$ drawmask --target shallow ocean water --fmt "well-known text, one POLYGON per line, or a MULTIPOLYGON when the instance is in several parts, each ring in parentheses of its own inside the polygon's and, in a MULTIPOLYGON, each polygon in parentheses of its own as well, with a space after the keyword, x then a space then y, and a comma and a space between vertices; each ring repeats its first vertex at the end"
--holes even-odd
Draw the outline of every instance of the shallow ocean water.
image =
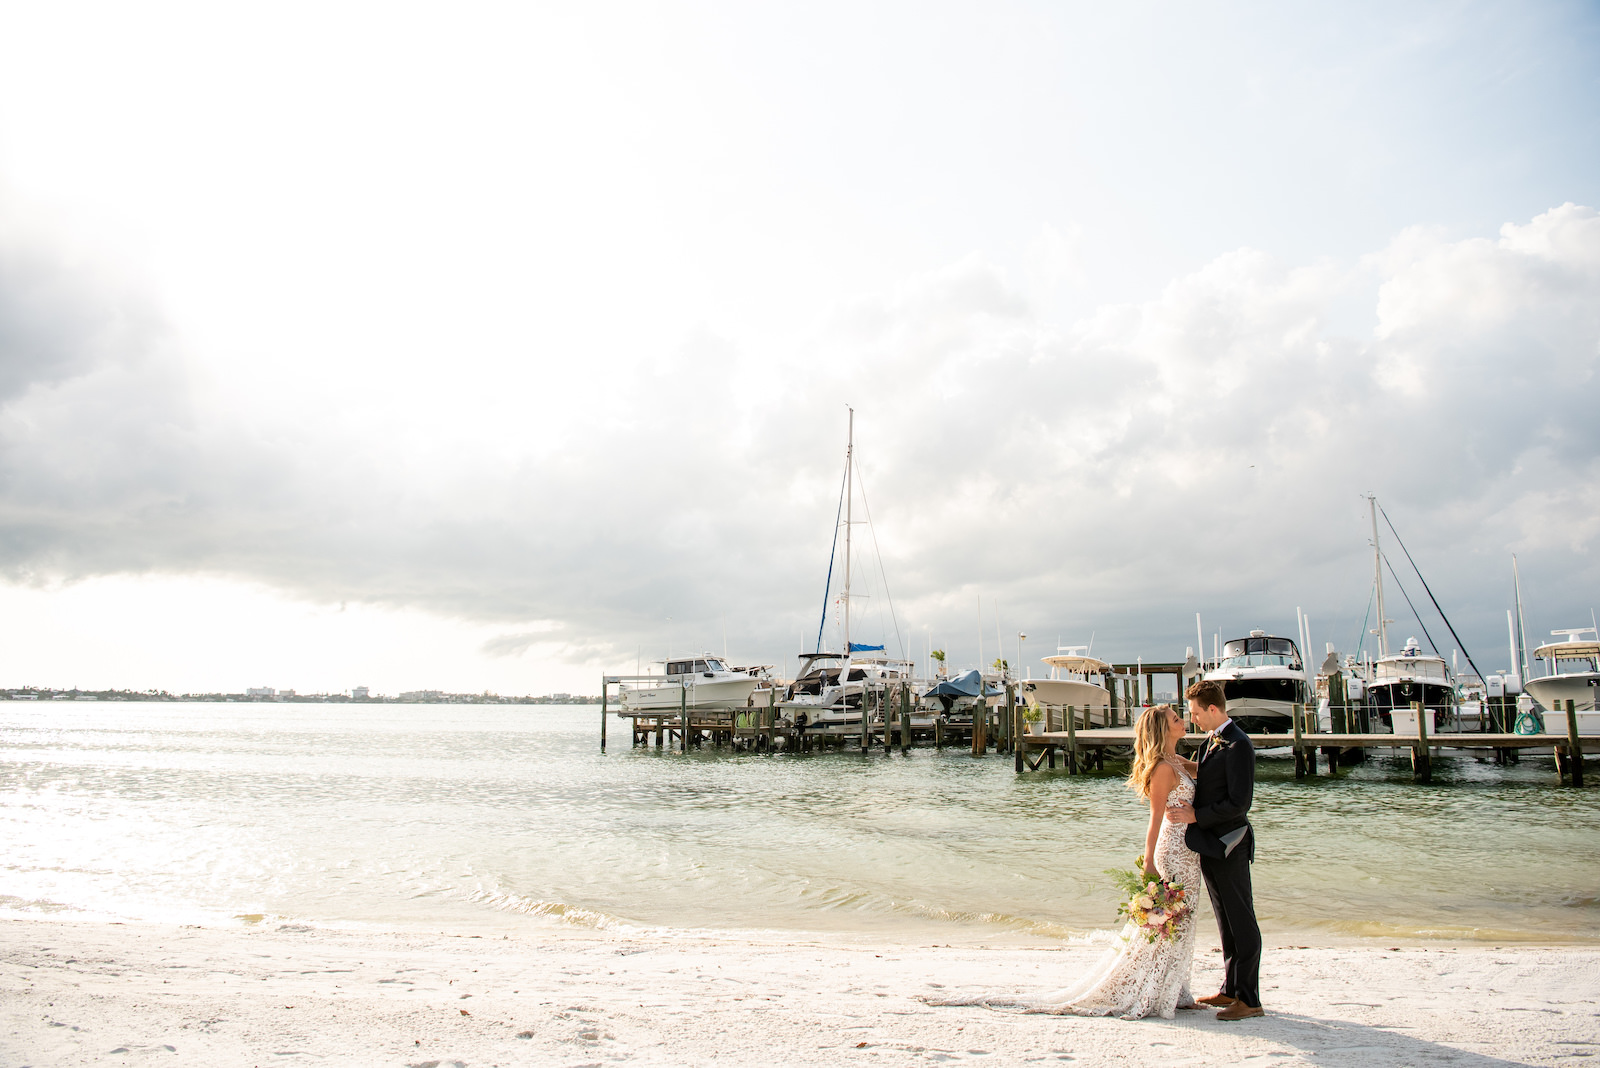
MULTIPOLYGON (((1144 811, 1116 775, 1014 774, 1009 756, 974 759, 963 750, 769 755, 630 749, 624 724, 612 720, 610 752, 599 753, 597 707, 18 702, 0 705, 0 909, 7 913, 189 922, 302 923, 496 932, 554 924, 679 934, 997 942, 1082 938, 1115 926, 1115 896, 1104 869, 1130 864, 1143 843, 1144 811)), ((1279 938, 1600 942, 1600 790, 1557 787, 1550 757, 1503 769, 1464 756, 1436 759, 1433 785, 1412 785, 1407 760, 1380 756, 1338 778, 1295 781, 1288 759, 1258 760, 1256 899, 1264 928, 1279 938)))

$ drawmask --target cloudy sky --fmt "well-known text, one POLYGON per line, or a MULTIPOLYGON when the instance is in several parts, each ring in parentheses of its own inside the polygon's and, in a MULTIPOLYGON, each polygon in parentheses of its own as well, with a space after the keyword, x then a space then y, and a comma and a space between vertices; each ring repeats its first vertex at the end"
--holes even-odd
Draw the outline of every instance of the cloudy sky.
MULTIPOLYGON (((1093 637, 1098 656, 1180 659, 1196 632, 1293 631, 1303 607, 1316 646, 1356 647, 1373 580, 1365 493, 1377 494, 1481 668, 1504 668, 1512 552, 1521 560, 1530 635, 1587 623, 1600 598, 1600 12, 1591 4, 840 4, 0 5, 0 685, 348 688, 595 692, 599 674, 695 647, 783 665, 817 636, 850 405, 872 526, 857 526, 857 639, 942 647, 961 666, 1028 631, 1024 660, 1093 637)), ((1384 528, 1397 570, 1446 656, 1455 647, 1384 528)), ((1420 631, 1390 580, 1395 638, 1420 631)))

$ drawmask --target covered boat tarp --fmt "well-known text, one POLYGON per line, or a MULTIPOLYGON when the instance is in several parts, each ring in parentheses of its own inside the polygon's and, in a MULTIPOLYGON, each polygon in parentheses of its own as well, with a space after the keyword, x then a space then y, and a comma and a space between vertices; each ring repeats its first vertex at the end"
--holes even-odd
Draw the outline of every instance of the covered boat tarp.
POLYGON ((849 644, 849 649, 851 653, 858 652, 883 651, 885 646, 881 644, 875 645, 856 643, 853 642, 849 644))
MULTIPOLYGON (((981 675, 976 669, 942 682, 928 690, 924 696, 933 697, 964 697, 975 698, 979 696, 979 688, 981 684, 981 675)), ((1001 689, 991 686, 984 686, 984 697, 1000 696, 1004 693, 1001 689)))

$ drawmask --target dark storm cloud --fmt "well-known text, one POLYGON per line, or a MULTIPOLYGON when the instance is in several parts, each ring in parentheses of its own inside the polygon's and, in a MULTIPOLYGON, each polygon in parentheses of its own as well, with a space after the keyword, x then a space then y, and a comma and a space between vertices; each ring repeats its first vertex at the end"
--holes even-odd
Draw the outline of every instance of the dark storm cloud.
MULTIPOLYGON (((859 457, 902 628, 975 660, 980 592, 991 656, 998 598, 1005 633, 1087 640, 1113 655, 1178 655, 1193 639, 1192 612, 1230 632, 1257 624, 1292 633, 1295 605, 1313 615, 1315 637, 1348 648, 1358 632, 1370 580, 1363 491, 1377 492, 1470 642, 1492 647, 1504 606, 1508 553, 1516 549, 1539 585, 1529 597, 1558 626, 1593 599, 1600 518, 1600 425, 1593 417, 1600 318, 1600 220, 1570 205, 1490 239, 1453 242, 1407 233, 1358 268, 1287 267, 1251 250, 1226 255, 1142 304, 1108 307, 1065 330, 1042 323, 1000 271, 970 260, 844 310, 778 357, 755 355, 705 329, 662 358, 608 375, 605 405, 582 418, 556 410, 572 429, 555 448, 508 459, 444 452, 427 467, 385 440, 345 441, 315 427, 237 418, 198 401, 175 341, 137 301, 41 255, 0 247, 0 562, 13 578, 73 578, 117 572, 207 572, 264 581, 299 597, 403 605, 507 626, 483 651, 505 657, 557 640, 572 659, 622 662, 691 644, 720 648, 725 627, 737 655, 777 660, 815 635, 839 483, 846 402, 856 405, 859 457), (1345 337, 1329 325, 1334 305, 1377 282, 1373 332, 1345 337)), ((874 559, 858 558, 859 617, 868 637, 893 639, 874 559)))

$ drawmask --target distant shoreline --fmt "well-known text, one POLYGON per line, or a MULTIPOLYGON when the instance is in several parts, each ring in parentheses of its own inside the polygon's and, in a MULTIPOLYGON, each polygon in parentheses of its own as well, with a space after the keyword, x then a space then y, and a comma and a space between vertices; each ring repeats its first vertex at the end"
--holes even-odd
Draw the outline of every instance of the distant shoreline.
POLYGON ((505 696, 490 693, 462 694, 428 691, 391 696, 375 695, 354 697, 347 694, 298 694, 293 691, 270 695, 240 693, 196 693, 174 694, 166 691, 92 690, 17 687, 0 690, 0 699, 32 701, 63 700, 113 702, 189 702, 282 704, 295 703, 378 704, 505 704, 577 706, 600 704, 600 697, 579 695, 505 696))

